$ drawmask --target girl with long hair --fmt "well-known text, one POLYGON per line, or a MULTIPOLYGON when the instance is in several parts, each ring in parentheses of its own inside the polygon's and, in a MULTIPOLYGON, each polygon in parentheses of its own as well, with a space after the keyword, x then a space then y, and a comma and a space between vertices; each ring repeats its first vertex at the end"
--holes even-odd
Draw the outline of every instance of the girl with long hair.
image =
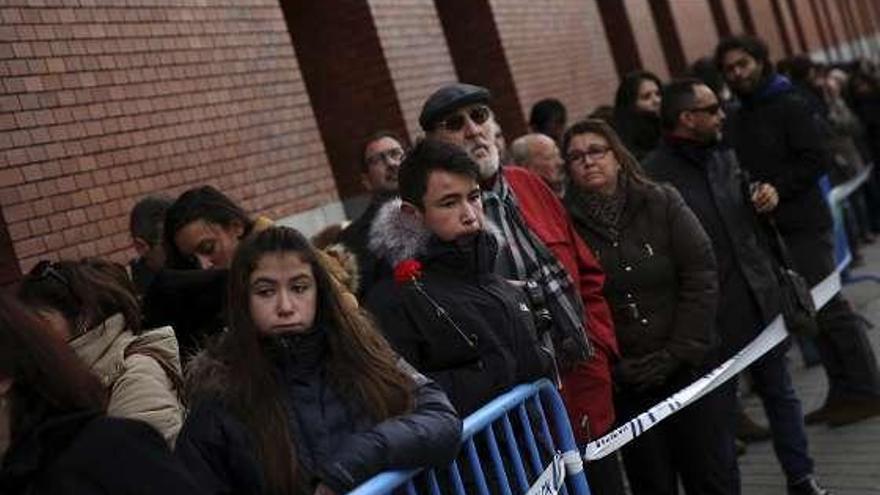
POLYGON ((173 458, 159 434, 152 428, 137 421, 104 416, 107 400, 106 389, 63 342, 50 332, 45 323, 12 298, 0 295, 0 466, 0 493, 12 495, 19 494, 91 493, 197 494, 202 492, 173 458))
POLYGON ((172 446, 182 424, 183 408, 179 397, 182 387, 181 368, 177 341, 171 327, 143 330, 135 287, 128 277, 124 267, 101 259, 85 259, 80 261, 40 262, 23 279, 18 294, 20 299, 46 321, 59 339, 67 342, 89 369, 99 378, 109 397, 108 415, 141 420, 153 426, 172 446))
POLYGON ((636 159, 640 160, 656 147, 661 137, 660 109, 662 84, 659 78, 651 72, 645 71, 634 71, 625 75, 620 84, 616 93, 613 116, 613 125, 623 142, 636 159))
POLYGON ((230 266, 228 291, 227 332, 190 364, 187 380, 193 409, 180 435, 176 452, 204 486, 214 493, 308 494, 345 492, 383 469, 447 464, 457 453, 462 424, 440 388, 397 357, 353 297, 328 272, 326 262, 300 233, 287 227, 271 227, 241 242, 230 266))

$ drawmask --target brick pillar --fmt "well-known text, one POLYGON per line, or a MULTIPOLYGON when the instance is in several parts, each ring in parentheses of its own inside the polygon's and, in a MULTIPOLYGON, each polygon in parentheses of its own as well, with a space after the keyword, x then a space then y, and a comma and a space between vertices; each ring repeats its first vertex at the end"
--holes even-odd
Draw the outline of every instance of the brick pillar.
POLYGON ((830 33, 830 38, 835 49, 838 54, 838 58, 842 58, 843 54, 840 47, 841 39, 838 35, 833 20, 827 1, 829 0, 816 0, 823 14, 816 19, 825 19, 830 33))
POLYGON ((519 136, 528 132, 526 121, 506 55, 502 44, 489 0, 435 0, 435 4, 459 80, 489 88, 493 96, 492 107, 499 122, 507 136, 519 136))
POLYGON ((626 7, 624 1, 604 1, 600 0, 596 2, 611 50, 617 74, 622 78, 625 74, 643 67, 630 21, 627 15, 626 7))
POLYGON ((747 0, 736 0, 736 6, 746 33, 753 36, 757 35, 753 17, 747 0))
POLYGON ((282 0, 281 5, 296 52, 300 68, 340 196, 348 199, 363 191, 360 181, 360 162, 359 149, 362 139, 379 129, 388 129, 407 137, 407 130, 390 72, 386 62, 368 3, 361 0, 344 0, 335 8, 329 8, 325 2, 306 0, 282 0))
POLYGON ((682 76, 687 70, 687 63, 668 0, 652 0, 649 4, 652 15, 660 37, 661 45, 663 49, 671 77, 682 76))
POLYGON ((780 37, 782 41, 785 55, 789 57, 793 55, 792 48, 789 38, 789 35, 785 20, 778 0, 771 0, 771 9, 775 21, 780 32, 780 37))
POLYGON ((818 33, 822 44, 829 56, 830 60, 837 60, 841 57, 837 47, 830 38, 830 33, 826 33, 826 27, 823 21, 823 17, 817 5, 817 0, 809 0, 809 5, 813 19, 816 24, 818 33))
POLYGON ((721 39, 729 37, 733 34, 724 9, 723 0, 708 0, 713 19, 719 34, 719 38, 721 39))
POLYGON ((805 36, 801 19, 797 6, 797 2, 794 0, 787 0, 787 4, 793 21, 795 32, 801 51, 805 53, 809 50, 809 47, 805 36))

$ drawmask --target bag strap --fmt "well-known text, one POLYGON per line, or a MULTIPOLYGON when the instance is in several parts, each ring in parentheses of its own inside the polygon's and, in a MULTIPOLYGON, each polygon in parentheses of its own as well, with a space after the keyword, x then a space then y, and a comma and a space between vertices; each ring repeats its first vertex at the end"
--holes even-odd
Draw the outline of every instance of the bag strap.
POLYGON ((172 388, 176 393, 179 399, 183 402, 185 396, 184 391, 184 381, 177 369, 170 363, 164 355, 157 351, 148 347, 135 344, 126 347, 123 357, 127 358, 134 355, 141 355, 149 357, 156 361, 165 373, 172 385, 172 388))
POLYGON ((782 267, 796 271, 795 268, 794 263, 787 245, 779 230, 774 218, 765 215, 763 217, 765 225, 769 234, 771 247, 778 260, 782 267))

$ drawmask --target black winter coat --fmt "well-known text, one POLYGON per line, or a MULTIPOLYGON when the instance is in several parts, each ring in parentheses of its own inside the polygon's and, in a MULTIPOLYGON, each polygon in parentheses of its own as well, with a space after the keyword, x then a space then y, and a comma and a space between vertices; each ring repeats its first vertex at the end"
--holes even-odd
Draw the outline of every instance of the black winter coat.
POLYGON ((821 192, 818 181, 831 167, 831 158, 828 147, 828 128, 821 115, 812 110, 786 79, 779 76, 770 76, 752 96, 742 97, 740 109, 728 116, 724 134, 735 150, 741 165, 750 175, 753 180, 770 183, 778 190, 780 201, 774 213, 780 232, 784 235, 797 231, 820 232, 830 230, 832 223, 829 208, 821 192))
MULTIPOLYGON (((386 469, 445 465, 453 459, 458 450, 461 434, 461 422, 440 388, 401 360, 400 365, 411 374, 416 386, 413 412, 376 423, 363 408, 351 398, 340 395, 330 384, 326 362, 327 345, 325 331, 319 330, 308 334, 277 338, 270 347, 284 394, 290 434, 299 466, 311 477, 308 481, 312 491, 321 482, 340 494, 347 492, 372 476, 386 469)), ((206 353, 198 357, 190 376, 198 376, 192 388, 210 391, 194 393, 196 397, 210 397, 196 402, 179 435, 175 452, 206 491, 212 494, 256 494, 267 493, 262 471, 250 434, 241 421, 228 410, 222 398, 224 367, 206 353), (212 389, 222 391, 211 394, 212 389)))
POLYGON ((747 195, 747 179, 739 167, 734 152, 728 149, 667 138, 643 163, 646 172, 657 181, 670 183, 679 191, 687 204, 696 215, 712 242, 718 269, 719 297, 716 322, 721 339, 723 357, 727 357, 748 343, 780 310, 778 281, 764 230, 747 195))
POLYGON ((714 321, 718 289, 716 267, 711 242, 696 217, 685 204, 679 193, 670 186, 628 181, 625 190, 626 198, 616 234, 590 219, 581 198, 585 193, 573 187, 564 200, 579 233, 592 249, 606 274, 605 295, 613 311, 616 333, 622 356, 626 358, 640 357, 664 349, 694 369, 703 365, 708 352, 717 342, 714 321))
POLYGON ((408 282, 400 286, 390 278, 380 282, 368 296, 367 306, 377 318, 387 338, 397 351, 418 369, 437 381, 463 416, 469 414, 513 385, 548 375, 552 364, 550 354, 539 346, 534 317, 524 292, 493 272, 499 244, 491 234, 483 231, 467 245, 441 241, 432 237, 419 259, 422 264, 422 274, 417 283, 408 282))
POLYGON ((107 417, 96 413, 75 413, 55 417, 43 422, 11 446, 5 455, 0 473, 0 493, 7 495, 105 494, 134 495, 183 495, 204 493, 202 489, 177 461, 169 451, 164 440, 155 429, 144 423, 127 419, 107 417))

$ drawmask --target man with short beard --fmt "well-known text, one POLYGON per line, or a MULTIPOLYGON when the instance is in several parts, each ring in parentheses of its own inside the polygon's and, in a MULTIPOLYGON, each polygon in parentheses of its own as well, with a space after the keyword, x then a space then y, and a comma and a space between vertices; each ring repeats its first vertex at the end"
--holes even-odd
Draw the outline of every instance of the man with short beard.
MULTIPOLYGON (((495 272, 508 279, 534 283, 539 289, 535 303, 544 303, 552 316, 556 358, 562 372, 563 392, 578 442, 584 442, 598 438, 609 431, 614 422, 611 382, 611 365, 619 356, 610 311, 602 293, 604 274, 589 249, 575 231, 561 203, 541 178, 522 168, 513 166, 500 167, 499 153, 494 138, 495 120, 489 104, 490 94, 486 88, 457 82, 438 89, 425 102, 419 120, 428 137, 451 143, 463 148, 478 165, 486 217, 500 227, 506 241, 496 263, 495 272)), ((590 483, 597 493, 622 493, 621 474, 614 455, 588 465, 590 483)))
MULTIPOLYGON (((835 270, 832 219, 828 205, 820 189, 819 181, 832 162, 828 152, 829 134, 823 130, 821 117, 811 110, 787 79, 775 73, 769 61, 767 46, 757 38, 742 36, 723 40, 716 49, 715 60, 731 89, 741 102, 739 109, 731 115, 726 126, 726 136, 735 149, 742 165, 754 179, 772 184, 779 193, 779 205, 774 214, 775 222, 788 247, 796 270, 812 285, 816 285, 835 270)), ((829 391, 824 406, 806 416, 806 423, 826 422, 831 426, 840 426, 880 415, 880 373, 866 333, 864 319, 854 312, 846 299, 839 292, 817 314, 819 333, 816 339, 829 384, 829 391)))
POLYGON ((389 200, 397 196, 399 169, 405 154, 401 139, 394 132, 382 130, 373 134, 364 141, 361 154, 362 185, 371 193, 370 203, 362 215, 346 227, 339 236, 339 242, 356 255, 359 279, 358 288, 359 295, 365 295, 374 284, 390 271, 387 262, 376 258, 368 248, 369 233, 375 217, 382 206, 389 200))
MULTIPOLYGON (((724 111, 716 94, 698 79, 686 79, 673 82, 663 89, 661 119, 665 134, 660 145, 641 162, 645 170, 653 179, 673 185, 697 217, 711 240, 716 259, 719 287, 718 308, 714 324, 720 337, 718 363, 728 359, 755 338, 780 313, 779 287, 756 213, 767 215, 777 207, 778 195, 771 185, 762 182, 754 183, 750 197, 745 193, 750 187, 738 164, 736 154, 720 144, 724 111)), ((771 350, 748 368, 769 419, 775 450, 787 478, 789 495, 828 495, 813 477, 813 461, 810 457, 801 406, 786 366, 786 345, 781 345, 771 350)), ((717 483, 717 490, 704 490, 699 493, 739 493, 739 481, 734 452, 733 432, 735 421, 736 383, 728 382, 702 399, 704 407, 716 406, 714 419, 716 446, 725 447, 714 451, 714 462, 710 466, 713 476, 707 479, 717 483)), ((686 459, 689 454, 683 441, 679 453, 686 459)))

